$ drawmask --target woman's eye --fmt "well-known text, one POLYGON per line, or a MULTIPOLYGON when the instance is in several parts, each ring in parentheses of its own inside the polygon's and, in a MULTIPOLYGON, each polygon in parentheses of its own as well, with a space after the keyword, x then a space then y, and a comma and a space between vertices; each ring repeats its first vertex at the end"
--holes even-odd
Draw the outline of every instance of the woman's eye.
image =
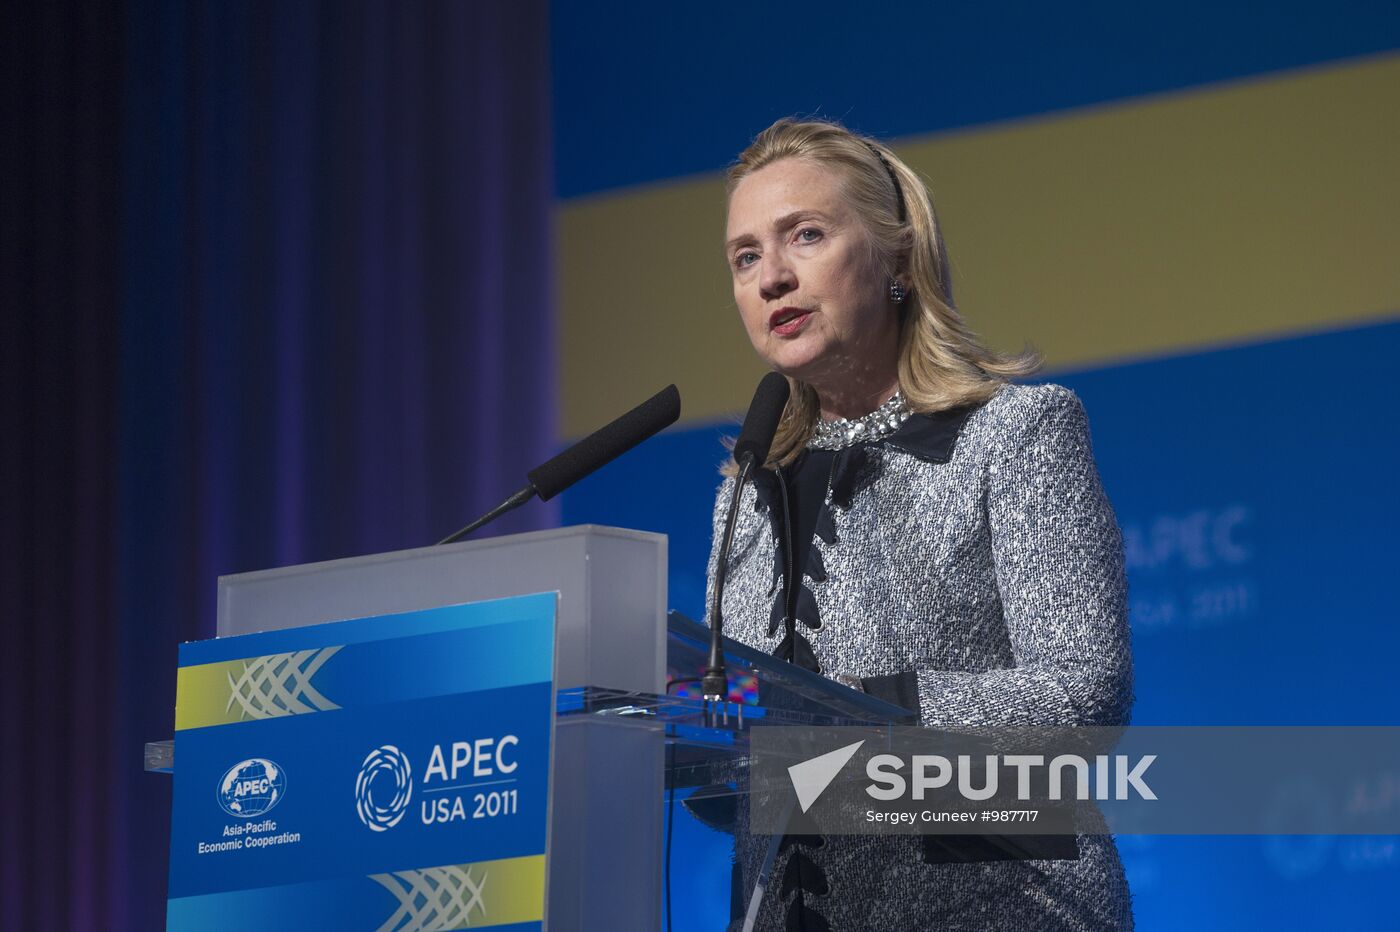
POLYGON ((758 255, 750 250, 736 255, 734 262, 736 268, 744 268, 758 260, 758 255))
POLYGON ((809 243, 818 241, 822 236, 821 231, 815 228, 804 228, 797 233, 797 238, 800 242, 809 243))

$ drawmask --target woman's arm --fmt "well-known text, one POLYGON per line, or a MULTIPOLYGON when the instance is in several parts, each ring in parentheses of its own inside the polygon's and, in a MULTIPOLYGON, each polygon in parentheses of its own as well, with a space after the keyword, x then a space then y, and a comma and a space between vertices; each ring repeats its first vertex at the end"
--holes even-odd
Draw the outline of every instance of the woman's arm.
POLYGON ((996 578, 1015 664, 1012 668, 973 673, 923 669, 896 676, 867 678, 866 691, 907 706, 916 694, 921 720, 925 725, 1126 725, 1132 700, 1132 674, 1121 535, 1094 463, 1085 413, 1077 396, 1060 386, 1040 386, 1029 416, 1013 432, 1004 450, 989 465, 987 508, 996 578))

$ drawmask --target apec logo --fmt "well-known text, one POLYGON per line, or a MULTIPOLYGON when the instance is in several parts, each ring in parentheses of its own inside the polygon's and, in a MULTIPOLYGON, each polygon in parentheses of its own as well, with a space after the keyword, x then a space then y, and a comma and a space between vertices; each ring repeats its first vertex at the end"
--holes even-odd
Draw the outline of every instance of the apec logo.
POLYGON ((357 814, 364 825, 375 832, 382 832, 398 824, 410 803, 412 795, 412 770, 408 758, 395 745, 384 745, 371 751, 362 765, 356 780, 355 797, 357 814))
MULTIPOLYGON (((419 809, 423 826, 519 815, 521 789, 510 785, 519 781, 515 774, 521 763, 517 756, 520 738, 510 733, 497 738, 482 738, 434 744, 421 776, 423 797, 419 809)), ((401 822, 414 797, 414 771, 407 754, 395 745, 385 744, 370 751, 356 775, 354 794, 356 812, 363 825, 375 832, 385 832, 401 822)))
POLYGON ((217 795, 220 806, 229 815, 239 818, 252 818, 263 814, 275 807, 285 794, 286 784, 285 771, 276 763, 267 759, 255 758, 241 761, 230 768, 219 782, 217 795))

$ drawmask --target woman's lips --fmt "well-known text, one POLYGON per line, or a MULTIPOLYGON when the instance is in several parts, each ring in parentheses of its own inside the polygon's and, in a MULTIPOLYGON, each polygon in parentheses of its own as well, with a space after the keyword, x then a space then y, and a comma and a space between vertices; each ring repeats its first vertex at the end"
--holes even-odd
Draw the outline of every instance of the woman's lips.
POLYGON ((789 336, 794 335, 801 331, 812 315, 812 311, 794 309, 790 311, 786 310, 773 314, 771 327, 772 332, 781 336, 789 336))

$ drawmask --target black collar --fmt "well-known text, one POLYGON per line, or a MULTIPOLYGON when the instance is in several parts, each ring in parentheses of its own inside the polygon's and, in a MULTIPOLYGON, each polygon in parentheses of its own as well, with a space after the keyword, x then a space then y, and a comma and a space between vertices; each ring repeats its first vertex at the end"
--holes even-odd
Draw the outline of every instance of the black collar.
MULTIPOLYGON (((833 472, 833 486, 844 486, 840 479, 853 479, 865 460, 866 447, 883 443, 926 462, 942 464, 950 460, 963 426, 980 405, 972 404, 925 414, 913 414, 894 434, 873 443, 862 443, 838 452, 836 467, 833 472)), ((757 495, 756 508, 769 511, 775 521, 775 536, 780 536, 779 489, 776 474, 767 468, 754 471, 750 476, 757 495)))
POLYGON ((967 405, 925 414, 914 414, 898 430, 882 442, 927 462, 944 464, 950 460, 957 440, 965 423, 979 405, 967 405))

